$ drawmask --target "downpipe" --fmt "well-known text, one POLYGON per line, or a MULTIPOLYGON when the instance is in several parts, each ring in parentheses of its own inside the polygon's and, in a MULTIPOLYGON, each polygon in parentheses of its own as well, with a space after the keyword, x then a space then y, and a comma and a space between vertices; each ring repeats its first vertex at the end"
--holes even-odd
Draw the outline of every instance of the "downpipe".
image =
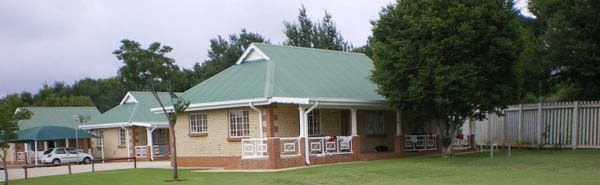
POLYGON ((308 122, 306 118, 307 118, 308 114, 314 110, 318 105, 319 104, 318 101, 315 101, 315 104, 306 111, 303 116, 304 116, 303 120, 305 125, 304 134, 305 143, 304 141, 305 147, 305 163, 307 166, 311 164, 309 157, 310 152, 309 149, 309 145, 308 126, 308 122))

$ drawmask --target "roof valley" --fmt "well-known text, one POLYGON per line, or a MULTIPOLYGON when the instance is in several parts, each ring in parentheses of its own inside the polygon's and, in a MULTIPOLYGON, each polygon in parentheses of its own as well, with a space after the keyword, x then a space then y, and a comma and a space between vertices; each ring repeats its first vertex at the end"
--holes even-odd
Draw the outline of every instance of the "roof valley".
POLYGON ((273 89, 275 77, 275 62, 268 60, 267 61, 267 65, 265 81, 264 98, 271 98, 273 95, 273 89))

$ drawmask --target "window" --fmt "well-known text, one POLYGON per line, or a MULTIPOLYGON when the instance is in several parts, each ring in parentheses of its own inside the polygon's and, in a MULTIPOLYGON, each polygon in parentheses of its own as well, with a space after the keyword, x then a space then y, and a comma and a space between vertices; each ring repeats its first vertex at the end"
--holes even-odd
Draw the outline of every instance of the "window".
POLYGON ((245 137, 249 136, 249 128, 248 111, 233 111, 229 112, 229 136, 232 137, 245 137))
POLYGON ((168 129, 155 129, 152 134, 153 144, 158 145, 166 145, 167 143, 168 137, 168 129))
POLYGON ((123 128, 119 128, 119 132, 118 139, 119 145, 122 146, 126 145, 126 130, 123 128))
POLYGON ((199 113, 195 114, 191 114, 189 117, 189 128, 190 133, 207 133, 207 114, 205 113, 199 113))
POLYGON ((96 138, 96 142, 98 146, 102 146, 103 145, 102 141, 103 143, 103 130, 96 130, 96 136, 98 136, 98 138, 96 138))
POLYGON ((69 148, 68 150, 67 148, 67 152, 70 154, 77 154, 77 151, 74 149, 73 148, 69 148))
POLYGON ((314 110, 310 112, 307 117, 308 123, 308 132, 309 136, 312 135, 320 135, 320 110, 314 110))
POLYGON ((366 113, 365 118, 365 126, 366 134, 369 135, 384 135, 384 112, 382 111, 370 111, 366 113))
POLYGON ((55 152, 55 154, 65 154, 65 150, 61 148, 59 150, 58 148, 55 152))

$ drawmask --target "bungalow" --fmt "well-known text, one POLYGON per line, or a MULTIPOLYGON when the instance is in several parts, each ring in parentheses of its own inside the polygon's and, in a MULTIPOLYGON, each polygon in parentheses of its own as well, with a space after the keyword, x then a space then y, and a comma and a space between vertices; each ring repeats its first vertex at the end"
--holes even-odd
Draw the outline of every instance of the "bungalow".
MULTIPOLYGON (((125 96, 119 104, 119 105, 92 119, 85 125, 80 126, 81 129, 89 130, 93 134, 100 137, 91 141, 91 146, 95 149, 93 153, 96 158, 113 158, 136 157, 149 160, 164 159, 168 158, 169 154, 168 129, 168 121, 164 115, 151 113, 149 109, 160 105, 151 92, 146 92, 130 91, 125 96)), ((162 102, 169 105, 171 101, 170 95, 165 92, 159 92, 158 94, 162 102)))
MULTIPOLYGON (((376 92, 376 86, 369 79, 374 63, 364 54, 317 49, 253 43, 247 49, 236 64, 209 79, 182 93, 181 97, 191 102, 185 112, 178 115, 175 130, 178 159, 178 165, 185 167, 221 167, 227 169, 274 169, 316 164, 365 160, 388 159, 428 151, 438 152, 435 128, 427 124, 409 127, 410 114, 404 115, 387 104, 385 99, 376 92)), ((152 111, 159 114, 161 109, 154 107, 152 111)))
MULTIPOLYGON (((78 148, 88 152, 91 150, 89 137, 82 139, 80 136, 76 142, 75 133, 62 133, 66 130, 75 132, 75 128, 80 124, 86 124, 81 122, 79 118, 89 119, 101 114, 96 107, 21 107, 16 110, 17 112, 25 109, 29 110, 32 114, 31 118, 26 120, 20 120, 18 124, 20 132, 19 139, 10 144, 10 155, 8 158, 14 163, 20 163, 31 162, 35 155, 40 153, 49 148, 60 147, 76 147, 78 144, 78 148), (43 132, 43 128, 50 128, 58 133, 40 133, 36 135, 35 132, 43 132), (44 138, 41 140, 33 139, 33 137, 44 138), (40 134, 45 136, 40 137, 40 134)), ((86 133, 78 133, 79 136, 86 133)))

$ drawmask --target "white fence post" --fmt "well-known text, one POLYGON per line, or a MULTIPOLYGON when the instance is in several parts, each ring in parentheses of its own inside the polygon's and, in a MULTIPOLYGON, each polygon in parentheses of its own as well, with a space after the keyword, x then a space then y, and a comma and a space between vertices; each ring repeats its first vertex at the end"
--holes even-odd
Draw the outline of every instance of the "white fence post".
POLYGON ((521 132, 522 128, 523 116, 523 105, 521 104, 519 104, 518 126, 517 131, 518 132, 517 135, 517 144, 520 145, 522 140, 521 136, 522 136, 521 132))
POLYGON ((542 102, 538 103, 537 125, 537 142, 538 146, 540 146, 544 143, 542 142, 543 124, 543 115, 542 102))
POLYGON ((572 113, 573 117, 572 132, 572 149, 575 150, 576 150, 577 146, 577 142, 578 126, 578 105, 579 104, 578 101, 576 101, 574 102, 573 115, 572 113))

